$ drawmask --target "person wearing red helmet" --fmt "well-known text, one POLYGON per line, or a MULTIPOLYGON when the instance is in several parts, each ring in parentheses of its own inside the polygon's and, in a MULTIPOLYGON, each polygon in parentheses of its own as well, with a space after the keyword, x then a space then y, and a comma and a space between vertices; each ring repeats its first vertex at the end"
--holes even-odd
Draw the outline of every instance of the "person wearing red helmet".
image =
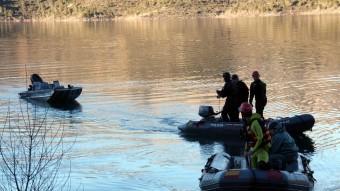
POLYGON ((263 110, 267 103, 266 90, 266 84, 261 80, 260 79, 260 75, 258 71, 254 71, 252 74, 252 76, 254 80, 251 84, 250 87, 250 92, 249 103, 252 104, 254 96, 255 98, 255 103, 256 113, 260 114, 263 119, 263 110))
POLYGON ((269 132, 265 128, 263 124, 262 118, 261 118, 260 114, 252 112, 252 105, 247 102, 243 102, 239 109, 242 115, 242 119, 245 121, 247 128, 247 136, 246 155, 251 157, 251 164, 252 168, 266 169, 268 168, 269 154, 268 154, 270 146, 271 141, 269 132))

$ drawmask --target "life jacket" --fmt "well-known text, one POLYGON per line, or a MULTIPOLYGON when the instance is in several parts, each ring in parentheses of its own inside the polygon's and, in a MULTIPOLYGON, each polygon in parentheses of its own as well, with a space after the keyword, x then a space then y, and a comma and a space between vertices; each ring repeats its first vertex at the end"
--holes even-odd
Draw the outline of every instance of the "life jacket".
MULTIPOLYGON (((269 131, 267 127, 266 129, 265 121, 260 119, 252 119, 250 123, 250 127, 254 121, 258 121, 261 127, 263 135, 261 146, 267 145, 267 144, 271 143, 271 136, 269 131)), ((248 128, 247 131, 247 144, 248 148, 254 147, 257 141, 257 139, 255 135, 251 130, 251 128, 248 128)))

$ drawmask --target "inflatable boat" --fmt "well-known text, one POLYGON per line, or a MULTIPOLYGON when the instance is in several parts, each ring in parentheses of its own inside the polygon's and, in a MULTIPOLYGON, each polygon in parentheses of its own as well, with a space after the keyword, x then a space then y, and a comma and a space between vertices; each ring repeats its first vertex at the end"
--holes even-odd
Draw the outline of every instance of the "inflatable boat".
MULTIPOLYGON (((182 134, 186 135, 205 136, 216 136, 216 137, 220 136, 233 135, 233 136, 242 135, 245 128, 245 124, 240 119, 240 122, 226 122, 221 120, 221 118, 216 118, 212 106, 200 106, 199 113, 202 119, 198 121, 190 121, 178 127, 182 134)), ((291 117, 279 118, 273 119, 278 121, 284 125, 288 133, 292 135, 302 133, 308 130, 312 130, 313 125, 314 127, 315 120, 313 116, 309 114, 301 114, 303 115, 298 115, 291 117)))
POLYGON ((313 176, 313 171, 310 170, 309 165, 309 159, 299 153, 298 161, 286 169, 288 170, 261 170, 249 168, 247 161, 245 157, 233 157, 226 153, 222 152, 214 155, 209 158, 202 172, 200 179, 199 177, 201 191, 245 191, 251 190, 280 191, 309 191, 313 190, 315 180, 313 176))
POLYGON ((32 83, 29 87, 27 91, 20 92, 19 94, 20 98, 30 100, 42 101, 46 101, 50 103, 65 103, 72 102, 80 95, 82 91, 82 87, 75 87, 71 85, 68 85, 68 87, 64 87, 64 86, 59 84, 59 81, 52 81, 54 82, 50 84, 48 83, 43 81, 41 77, 37 74, 33 74, 31 77, 31 81, 32 83))

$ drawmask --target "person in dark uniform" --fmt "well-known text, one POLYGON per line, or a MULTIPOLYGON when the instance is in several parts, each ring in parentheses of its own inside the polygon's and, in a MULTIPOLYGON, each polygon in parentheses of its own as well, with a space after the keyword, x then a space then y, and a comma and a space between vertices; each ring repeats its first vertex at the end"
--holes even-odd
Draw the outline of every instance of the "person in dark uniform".
POLYGON ((224 106, 221 113, 223 121, 230 121, 230 115, 232 107, 231 96, 232 91, 231 76, 229 72, 225 72, 224 74, 223 72, 223 78, 225 83, 222 89, 220 90, 216 90, 217 96, 217 98, 224 98, 226 97, 225 105, 224 106))
POLYGON ((258 71, 254 71, 252 74, 252 76, 254 80, 251 84, 250 87, 250 93, 249 102, 251 105, 254 97, 255 95, 255 103, 256 113, 260 114, 263 119, 263 110, 267 103, 266 90, 266 84, 262 81, 260 79, 260 75, 258 71))
POLYGON ((293 171, 297 169, 298 159, 297 161, 298 155, 298 150, 299 150, 293 138, 286 131, 283 125, 280 123, 276 121, 271 121, 268 126, 271 136, 271 146, 269 154, 269 161, 271 165, 274 169, 280 170, 284 170, 293 171))
POLYGON ((237 98, 239 103, 238 107, 244 102, 248 102, 249 93, 249 89, 245 83, 241 80, 239 80, 239 78, 237 74, 233 74, 232 76, 232 80, 234 84, 235 84, 237 89, 236 94, 236 98, 237 98))
POLYGON ((233 74, 231 78, 232 80, 232 87, 231 98, 232 106, 231 117, 232 121, 239 121, 239 109, 238 109, 243 102, 248 102, 249 90, 247 86, 243 81, 239 80, 239 78, 237 74, 233 74))

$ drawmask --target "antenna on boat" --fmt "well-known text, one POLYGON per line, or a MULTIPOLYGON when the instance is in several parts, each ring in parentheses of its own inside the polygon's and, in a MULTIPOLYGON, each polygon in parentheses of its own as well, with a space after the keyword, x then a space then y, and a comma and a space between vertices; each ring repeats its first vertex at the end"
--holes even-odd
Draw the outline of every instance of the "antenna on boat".
POLYGON ((26 75, 25 77, 26 89, 28 87, 27 82, 27 66, 25 62, 25 71, 26 75))

